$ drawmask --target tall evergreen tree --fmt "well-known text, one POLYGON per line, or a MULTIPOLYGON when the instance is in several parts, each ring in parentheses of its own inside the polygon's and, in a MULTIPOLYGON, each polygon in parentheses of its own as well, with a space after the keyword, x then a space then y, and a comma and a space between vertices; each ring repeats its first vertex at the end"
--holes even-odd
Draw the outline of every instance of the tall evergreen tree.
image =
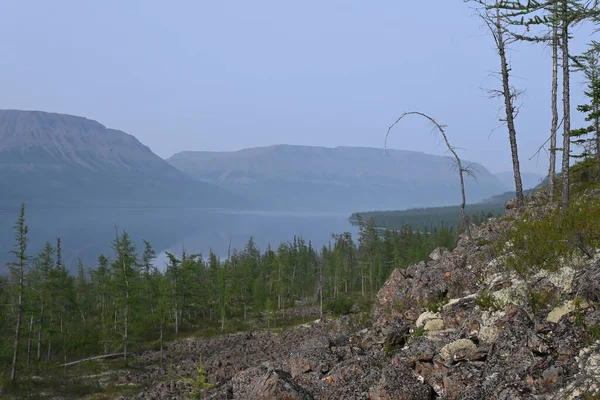
POLYGON ((13 228, 15 232, 15 242, 14 249, 9 252, 15 256, 16 260, 8 264, 17 286, 16 316, 13 346, 13 356, 10 377, 11 382, 15 382, 17 375, 17 368, 19 349, 19 344, 21 333, 21 328, 23 315, 23 311, 25 284, 24 280, 25 276, 25 272, 29 258, 27 254, 28 236, 28 227, 25 218, 25 204, 21 203, 19 216, 13 228))
POLYGON ((112 270, 116 292, 116 299, 121 308, 122 316, 121 326, 122 330, 119 332, 122 338, 123 358, 124 362, 127 363, 130 340, 130 321, 132 317, 130 314, 132 307, 137 280, 136 272, 137 258, 135 246, 126 231, 119 236, 118 233, 113 243, 113 249, 115 253, 115 258, 112 264, 112 270))

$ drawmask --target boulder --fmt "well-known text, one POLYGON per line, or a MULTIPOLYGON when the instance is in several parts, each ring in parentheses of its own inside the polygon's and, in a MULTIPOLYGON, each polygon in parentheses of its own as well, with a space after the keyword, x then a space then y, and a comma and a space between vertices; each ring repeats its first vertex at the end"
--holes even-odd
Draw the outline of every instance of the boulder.
POLYGON ((309 400, 315 398, 310 392, 293 381, 290 375, 283 371, 279 370, 268 370, 266 373, 254 380, 248 391, 247 400, 266 400, 277 399, 300 400, 309 400))

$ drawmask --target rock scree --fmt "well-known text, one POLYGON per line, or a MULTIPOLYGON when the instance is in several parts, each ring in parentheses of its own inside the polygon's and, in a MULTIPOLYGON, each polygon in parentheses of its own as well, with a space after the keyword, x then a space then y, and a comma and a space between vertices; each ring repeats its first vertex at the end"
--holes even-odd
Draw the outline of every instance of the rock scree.
MULTIPOLYGON (((500 240, 510 222, 492 218, 473 229, 471 241, 464 236, 454 250, 436 249, 429 259, 403 270, 396 269, 377 294, 368 319, 359 313, 317 321, 278 334, 266 332, 239 333, 206 339, 192 338, 171 342, 166 350, 164 368, 159 367, 160 353, 150 350, 136 359, 140 372, 132 372, 131 381, 146 384, 146 388, 133 399, 186 399, 192 386, 181 378, 195 378, 195 364, 202 355, 207 380, 212 386, 204 391, 204 399, 349 399, 391 400, 474 399, 586 399, 592 393, 600 391, 600 342, 587 340, 585 324, 576 323, 579 318, 592 323, 600 323, 600 311, 593 305, 574 306, 573 300, 581 290, 593 300, 600 300, 599 261, 590 261, 583 273, 574 273, 566 277, 570 282, 562 288, 552 283, 552 277, 538 282, 562 300, 561 308, 536 314, 502 293, 516 284, 501 269, 502 260, 494 257, 489 243, 500 240), (478 299, 484 291, 505 300, 494 307, 484 307, 478 299)), ((509 201, 507 211, 513 218, 519 215, 509 201)), ((526 207, 535 207, 540 198, 532 197, 526 207)))

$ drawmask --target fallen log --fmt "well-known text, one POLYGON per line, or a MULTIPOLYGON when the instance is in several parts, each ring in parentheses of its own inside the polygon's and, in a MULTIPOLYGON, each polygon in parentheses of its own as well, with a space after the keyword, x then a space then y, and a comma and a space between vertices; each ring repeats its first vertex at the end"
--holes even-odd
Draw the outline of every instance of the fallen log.
POLYGON ((102 359, 119 357, 124 355, 124 353, 114 353, 110 354, 91 357, 71 362, 56 366, 56 368, 61 367, 65 367, 73 365, 87 361, 102 359))

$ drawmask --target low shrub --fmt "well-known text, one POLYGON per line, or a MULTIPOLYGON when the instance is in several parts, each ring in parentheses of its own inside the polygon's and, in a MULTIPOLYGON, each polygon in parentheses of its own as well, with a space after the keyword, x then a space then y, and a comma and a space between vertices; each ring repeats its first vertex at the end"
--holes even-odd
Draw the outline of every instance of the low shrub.
POLYGON ((336 315, 346 315, 351 313, 352 308, 355 303, 355 301, 348 299, 336 299, 326 303, 324 308, 326 312, 330 312, 336 315))
POLYGON ((522 218, 516 219, 506 234, 506 241, 499 244, 497 251, 510 255, 506 259, 506 267, 521 276, 525 277, 543 270, 548 271, 555 271, 561 268, 565 261, 575 256, 592 257, 591 250, 600 246, 600 198, 588 196, 581 196, 572 200, 570 207, 549 209, 542 215, 537 215, 530 213, 525 213, 522 218))

